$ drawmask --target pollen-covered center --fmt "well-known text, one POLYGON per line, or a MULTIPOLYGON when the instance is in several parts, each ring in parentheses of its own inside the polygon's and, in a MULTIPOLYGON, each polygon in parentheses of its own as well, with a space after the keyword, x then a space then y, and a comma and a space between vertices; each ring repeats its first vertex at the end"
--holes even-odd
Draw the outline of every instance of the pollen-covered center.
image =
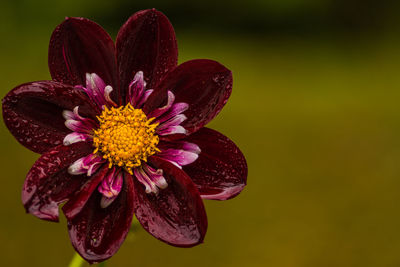
POLYGON ((114 165, 122 167, 132 174, 132 169, 141 165, 142 160, 146 162, 148 157, 160 151, 157 147, 160 138, 154 133, 158 123, 152 123, 154 118, 148 119, 144 112, 140 109, 134 109, 129 102, 126 106, 122 106, 118 108, 111 107, 111 109, 105 108, 102 113, 98 118, 100 125, 98 129, 94 131, 93 145, 96 147, 94 153, 99 151, 103 154, 103 158, 109 160, 109 169, 114 165))

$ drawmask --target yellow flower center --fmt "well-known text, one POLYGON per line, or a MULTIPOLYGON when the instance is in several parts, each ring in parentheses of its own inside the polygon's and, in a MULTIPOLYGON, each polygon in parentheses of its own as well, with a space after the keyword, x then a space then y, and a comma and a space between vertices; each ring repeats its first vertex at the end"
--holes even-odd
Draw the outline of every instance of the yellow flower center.
POLYGON ((133 108, 129 102, 126 106, 122 106, 118 108, 111 107, 111 109, 105 108, 100 116, 97 117, 100 123, 99 128, 94 131, 93 143, 95 147, 94 153, 102 152, 103 158, 109 160, 109 169, 114 165, 122 167, 132 174, 132 169, 141 165, 141 161, 147 161, 148 157, 160 151, 157 147, 159 139, 155 133, 155 129, 159 123, 151 123, 155 118, 148 119, 142 110, 133 108))

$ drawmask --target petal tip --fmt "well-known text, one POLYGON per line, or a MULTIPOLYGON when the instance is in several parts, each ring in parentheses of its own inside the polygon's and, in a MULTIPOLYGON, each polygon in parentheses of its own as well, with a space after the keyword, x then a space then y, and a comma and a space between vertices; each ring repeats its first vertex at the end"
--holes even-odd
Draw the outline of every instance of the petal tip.
POLYGON ((39 210, 35 210, 28 204, 30 203, 27 203, 23 205, 27 214, 30 214, 38 218, 46 221, 55 222, 59 222, 59 219, 58 208, 50 210, 48 210, 48 213, 42 211, 38 209, 39 210), (50 213, 54 212, 53 213, 53 214, 50 213))

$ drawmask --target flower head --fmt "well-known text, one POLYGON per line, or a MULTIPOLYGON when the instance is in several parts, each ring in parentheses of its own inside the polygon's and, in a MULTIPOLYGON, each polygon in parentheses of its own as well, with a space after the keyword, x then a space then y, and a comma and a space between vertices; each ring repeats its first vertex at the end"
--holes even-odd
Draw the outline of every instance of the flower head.
POLYGON ((3 117, 9 130, 21 144, 33 151, 42 154, 27 175, 22 194, 22 200, 27 212, 45 220, 58 221, 60 203, 65 203, 62 209, 67 219, 70 238, 74 247, 81 256, 91 263, 102 261, 110 257, 117 251, 127 235, 134 214, 146 230, 158 239, 175 246, 190 247, 203 242, 207 227, 207 220, 202 199, 224 200, 237 196, 246 184, 247 170, 245 158, 233 142, 223 135, 203 126, 217 115, 229 98, 232 86, 232 73, 219 63, 211 60, 192 60, 177 66, 177 47, 174 30, 167 18, 160 12, 153 9, 138 12, 131 16, 119 31, 115 44, 107 33, 98 25, 84 18, 68 18, 55 29, 50 40, 49 53, 49 68, 53 80, 32 82, 20 85, 8 93, 3 100, 3 117))

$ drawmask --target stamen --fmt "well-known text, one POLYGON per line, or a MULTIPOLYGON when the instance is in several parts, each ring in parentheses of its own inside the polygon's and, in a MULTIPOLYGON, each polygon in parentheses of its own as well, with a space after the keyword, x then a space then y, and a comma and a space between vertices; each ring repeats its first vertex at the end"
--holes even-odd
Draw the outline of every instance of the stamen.
POLYGON ((114 165, 125 168, 131 174, 133 174, 133 169, 141 165, 143 161, 146 162, 148 157, 159 151, 157 147, 160 138, 154 132, 159 123, 152 123, 154 118, 148 119, 144 112, 140 109, 135 109, 129 102, 126 106, 122 106, 118 108, 111 107, 111 109, 105 107, 102 113, 98 118, 101 127, 94 131, 93 139, 93 143, 95 147, 94 153, 102 152, 103 158, 109 160, 109 169, 114 165))

